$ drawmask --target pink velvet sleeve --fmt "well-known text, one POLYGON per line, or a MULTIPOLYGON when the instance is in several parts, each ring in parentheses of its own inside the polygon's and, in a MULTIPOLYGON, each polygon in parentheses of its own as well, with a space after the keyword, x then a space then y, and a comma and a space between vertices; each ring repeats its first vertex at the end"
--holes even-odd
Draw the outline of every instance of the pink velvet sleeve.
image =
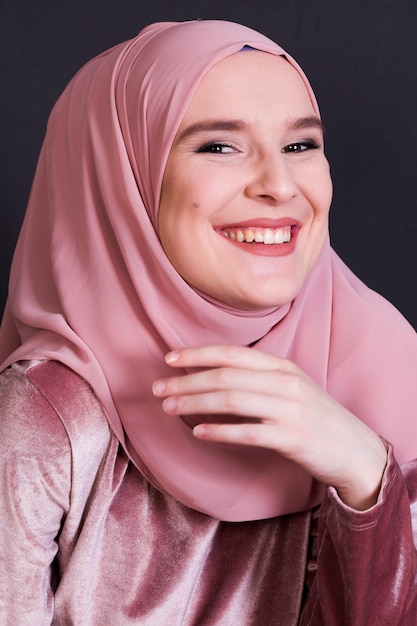
POLYGON ((304 626, 411 626, 417 625, 417 460, 399 468, 394 458, 393 451, 389 446, 388 462, 378 503, 368 511, 358 512, 344 505, 333 488, 329 488, 320 511, 317 569, 309 600, 300 623, 304 626))
POLYGON ((68 509, 71 479, 71 457, 69 441, 64 426, 51 406, 26 379, 10 371, 7 377, 3 377, 0 392, 1 417, 0 422, 0 483, 1 487, 0 510, 0 605, 1 624, 5 626, 20 625, 43 626, 51 623, 53 612, 53 576, 51 565, 58 549, 56 539, 63 517, 68 509))

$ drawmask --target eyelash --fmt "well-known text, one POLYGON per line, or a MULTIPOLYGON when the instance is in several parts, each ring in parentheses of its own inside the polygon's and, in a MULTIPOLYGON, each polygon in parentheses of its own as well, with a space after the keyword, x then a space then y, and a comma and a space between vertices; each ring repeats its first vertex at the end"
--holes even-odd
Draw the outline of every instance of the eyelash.
POLYGON ((226 142, 210 142, 200 147, 196 150, 197 153, 201 153, 210 152, 216 154, 226 154, 221 150, 224 148, 229 148, 231 153, 237 150, 230 144, 226 142))
MULTIPOLYGON (((198 148, 195 152, 200 153, 226 154, 237 151, 232 144, 225 142, 210 142, 198 148), (230 149, 226 152, 222 152, 224 148, 230 149)), ((292 154, 298 154, 310 150, 318 149, 320 146, 316 141, 312 140, 302 140, 304 141, 290 143, 282 149, 283 153, 292 154)))
POLYGON ((312 140, 304 140, 299 142, 294 142, 284 147, 283 150, 284 153, 295 154, 310 150, 318 149, 319 145, 316 141, 312 140))

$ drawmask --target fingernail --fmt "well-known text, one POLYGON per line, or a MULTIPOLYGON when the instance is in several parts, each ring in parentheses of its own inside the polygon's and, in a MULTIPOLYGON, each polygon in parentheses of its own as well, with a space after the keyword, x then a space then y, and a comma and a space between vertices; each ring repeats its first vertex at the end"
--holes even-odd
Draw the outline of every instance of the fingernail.
POLYGON ((162 394, 166 387, 166 385, 163 381, 159 380, 156 381, 155 380, 152 386, 152 390, 153 394, 157 396, 162 394))
POLYGON ((200 424, 200 425, 195 426, 193 429, 193 434, 194 436, 199 438, 204 437, 204 436, 206 432, 206 428, 205 426, 200 424))
POLYGON ((168 363, 171 363, 179 359, 179 352, 177 351, 171 351, 173 352, 169 352, 165 357, 165 361, 168 363))
POLYGON ((174 413, 176 409, 177 405, 176 399, 172 398, 168 398, 163 401, 162 406, 163 410, 168 413, 174 413))

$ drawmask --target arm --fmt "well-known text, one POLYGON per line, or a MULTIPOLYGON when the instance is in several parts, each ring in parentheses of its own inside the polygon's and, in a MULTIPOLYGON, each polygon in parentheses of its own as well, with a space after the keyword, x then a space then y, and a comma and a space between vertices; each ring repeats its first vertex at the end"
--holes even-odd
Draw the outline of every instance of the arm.
MULTIPOLYGON (((244 348, 231 348, 225 346, 177 351, 172 362, 176 366, 210 368, 205 371, 155 382, 154 393, 163 398, 164 411, 174 414, 232 414, 258 418, 256 423, 232 424, 219 423, 198 425, 194 430, 196 436, 203 439, 272 448, 296 462, 318 480, 330 487, 323 503, 320 522, 320 548, 318 560, 318 571, 303 624, 330 626, 406 625, 415 623, 417 595, 414 581, 417 569, 415 551, 412 540, 409 496, 401 474, 390 452, 387 466, 387 450, 380 437, 311 381, 291 363, 244 348)), ((416 482, 415 474, 411 473, 411 484, 416 482)))
POLYGON ((366 511, 359 512, 346 506, 340 499, 333 488, 329 488, 321 508, 319 526, 319 545, 316 574, 308 602, 300 622, 301 626, 368 626, 372 624, 396 626, 414 626, 417 618, 417 559, 416 548, 413 542, 413 532, 410 511, 417 507, 417 461, 410 463, 401 471, 394 458, 393 451, 389 446, 388 462, 377 504, 366 511))
POLYGON ((71 462, 69 441, 61 421, 51 406, 25 377, 9 369, 1 378, 0 393, 0 477, 2 492, 0 503, 0 611, 3 625, 29 624, 36 626, 43 626, 51 623, 53 615, 53 561, 58 549, 56 540, 63 517, 69 506, 71 462))

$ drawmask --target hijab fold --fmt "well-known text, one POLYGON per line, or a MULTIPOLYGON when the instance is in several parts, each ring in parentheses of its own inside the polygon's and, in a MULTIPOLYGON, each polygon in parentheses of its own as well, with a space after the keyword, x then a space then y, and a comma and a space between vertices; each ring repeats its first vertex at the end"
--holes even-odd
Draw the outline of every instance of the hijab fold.
POLYGON ((319 502, 323 488, 297 466, 271 450, 209 443, 195 439, 185 419, 164 415, 160 400, 151 395, 152 381, 172 374, 163 357, 169 350, 183 347, 231 343, 255 348, 293 360, 315 381, 396 446, 397 454, 402 461, 415 455, 417 438, 416 394, 417 346, 414 332, 391 305, 365 287, 338 258, 327 241, 316 264, 296 300, 284 307, 254 313, 235 311, 193 290, 176 272, 161 249, 157 228, 157 213, 164 169, 171 144, 184 114, 203 76, 215 63, 246 46, 286 57, 301 75, 318 114, 316 100, 307 79, 295 61, 276 44, 255 31, 232 22, 208 21, 152 24, 136 37, 92 59, 71 81, 51 113, 24 222, 12 266, 9 295, 0 332, 0 357, 2 368, 19 359, 57 359, 88 380, 106 411, 111 427, 137 468, 158 488, 191 507, 218 518, 233 521, 265 518, 305 509, 319 502))

